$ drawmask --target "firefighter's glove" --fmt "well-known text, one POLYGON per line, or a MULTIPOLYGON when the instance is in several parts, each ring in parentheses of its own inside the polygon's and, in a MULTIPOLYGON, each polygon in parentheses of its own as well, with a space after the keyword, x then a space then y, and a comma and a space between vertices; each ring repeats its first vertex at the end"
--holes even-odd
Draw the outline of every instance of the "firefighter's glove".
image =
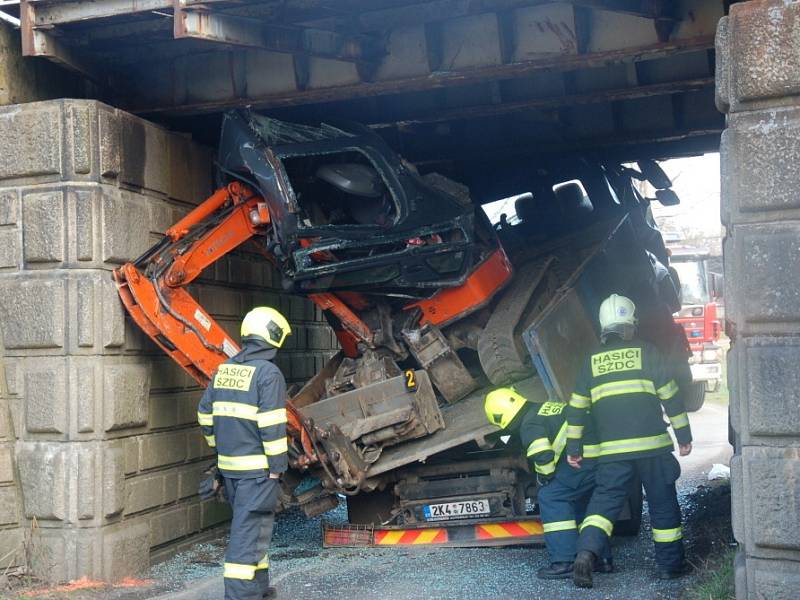
POLYGON ((198 493, 202 500, 207 500, 214 499, 219 502, 227 502, 223 479, 216 466, 212 466, 203 473, 208 476, 199 484, 198 493))
POLYGON ((554 474, 547 475, 540 473, 536 473, 536 478, 537 484, 541 487, 545 486, 553 480, 554 474))

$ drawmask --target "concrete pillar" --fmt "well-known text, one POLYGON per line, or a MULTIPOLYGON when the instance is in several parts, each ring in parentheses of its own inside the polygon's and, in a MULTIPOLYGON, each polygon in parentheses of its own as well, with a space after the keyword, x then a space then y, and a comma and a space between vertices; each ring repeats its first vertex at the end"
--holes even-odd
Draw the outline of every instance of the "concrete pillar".
MULTIPOLYGON (((194 422, 200 389, 127 319, 110 275, 111 268, 140 254, 158 240, 163 231, 209 194, 212 180, 211 152, 181 136, 97 102, 61 100, 0 108, 0 331, 8 390, 0 399, 0 529, 6 503, 23 529, 35 518, 39 528, 33 553, 36 571, 58 581, 86 576, 111 580, 144 570, 152 558, 166 555, 228 519, 227 506, 198 500, 195 489, 212 456, 194 422), (13 443, 18 481, 8 478, 9 436, 13 443), (3 433, 3 407, 10 413, 14 433, 3 433)), ((334 344, 331 332, 321 321, 321 314, 307 301, 278 294, 273 285, 274 274, 263 259, 242 253, 216 263, 192 289, 201 302, 234 336, 243 313, 257 304, 273 304, 285 312, 297 329, 279 363, 290 381, 302 381, 314 373, 334 344)))
POLYGON ((796 525, 800 508, 800 168, 800 28, 800 2, 785 0, 744 2, 732 6, 729 16, 720 22, 717 37, 717 96, 719 108, 728 113, 728 123, 722 139, 722 219, 728 233, 724 244, 726 284, 726 310, 733 342, 729 360, 732 424, 737 437, 737 451, 732 464, 734 534, 741 547, 736 562, 737 597, 776 600, 797 598, 800 587, 800 531, 796 525))

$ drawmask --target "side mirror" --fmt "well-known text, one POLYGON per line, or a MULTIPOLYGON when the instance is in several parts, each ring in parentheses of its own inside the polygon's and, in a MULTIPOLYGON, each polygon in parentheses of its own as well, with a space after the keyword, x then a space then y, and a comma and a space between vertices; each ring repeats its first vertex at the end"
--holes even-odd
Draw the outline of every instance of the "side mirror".
POLYGON ((643 160, 636 162, 639 168, 646 179, 650 183, 658 190, 666 189, 671 187, 672 183, 670 179, 664 171, 655 160, 649 159, 647 160, 643 160))
POLYGON ((723 297, 724 285, 724 279, 723 275, 716 273, 711 273, 711 278, 710 284, 711 290, 711 296, 715 299, 723 297))
POLYGON ((664 206, 674 206, 680 204, 680 199, 678 195, 671 189, 658 189, 656 192, 656 199, 664 206))

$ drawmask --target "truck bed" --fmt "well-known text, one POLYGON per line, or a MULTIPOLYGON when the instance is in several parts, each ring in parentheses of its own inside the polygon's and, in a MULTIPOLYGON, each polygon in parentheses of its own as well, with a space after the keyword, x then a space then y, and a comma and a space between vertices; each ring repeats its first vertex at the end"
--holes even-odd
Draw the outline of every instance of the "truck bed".
MULTIPOLYGON (((445 428, 429 436, 385 449, 379 460, 374 463, 367 472, 367 477, 372 477, 417 462, 424 462, 427 458, 458 446, 472 442, 482 445, 486 436, 498 432, 497 428, 487 422, 483 404, 486 394, 493 388, 483 387, 457 403, 442 407, 442 413, 445 423, 445 428)), ((544 384, 537 376, 516 383, 514 387, 531 402, 540 403, 547 401, 548 397, 544 384)))

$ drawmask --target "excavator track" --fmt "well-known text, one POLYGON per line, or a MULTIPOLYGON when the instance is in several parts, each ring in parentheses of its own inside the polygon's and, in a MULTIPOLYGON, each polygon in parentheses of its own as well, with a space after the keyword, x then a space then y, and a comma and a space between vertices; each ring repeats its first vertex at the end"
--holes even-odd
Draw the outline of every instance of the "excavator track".
POLYGON ((485 374, 494 385, 504 385, 530 376, 534 370, 525 348, 520 346, 517 331, 521 320, 527 316, 530 318, 529 308, 533 299, 541 294, 541 290, 555 261, 551 255, 527 263, 518 267, 516 278, 501 297, 479 338, 477 347, 479 359, 485 374))

